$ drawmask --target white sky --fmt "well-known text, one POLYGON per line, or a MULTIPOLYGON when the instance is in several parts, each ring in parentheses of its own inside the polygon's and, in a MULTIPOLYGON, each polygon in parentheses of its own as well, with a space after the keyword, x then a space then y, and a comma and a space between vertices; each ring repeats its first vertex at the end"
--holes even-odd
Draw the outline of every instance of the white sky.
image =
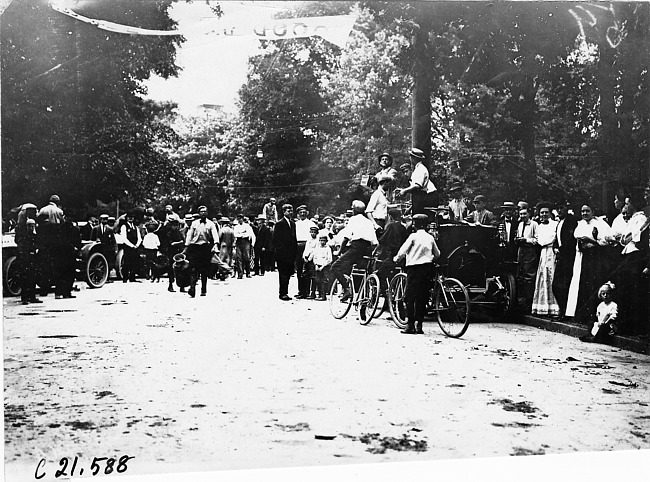
POLYGON ((247 59, 258 51, 259 42, 255 38, 239 37, 226 37, 208 33, 213 29, 253 23, 258 24, 271 17, 284 7, 297 8, 301 2, 259 2, 223 1, 219 3, 224 14, 218 20, 205 2, 198 0, 192 3, 179 2, 173 5, 170 14, 179 24, 178 29, 185 32, 186 41, 177 51, 177 64, 183 69, 177 78, 166 80, 156 76, 145 83, 148 89, 148 97, 157 101, 173 101, 177 103, 181 114, 194 114, 200 104, 214 104, 223 105, 226 110, 232 112, 236 109, 235 104, 238 89, 246 81, 247 59))

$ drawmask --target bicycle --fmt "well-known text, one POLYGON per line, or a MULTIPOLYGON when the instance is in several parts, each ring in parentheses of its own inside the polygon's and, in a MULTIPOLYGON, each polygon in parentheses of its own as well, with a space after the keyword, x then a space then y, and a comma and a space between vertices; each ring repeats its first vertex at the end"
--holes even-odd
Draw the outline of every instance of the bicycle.
MULTIPOLYGON (((429 305, 431 312, 435 312, 438 324, 445 335, 454 338, 459 338, 468 330, 471 307, 469 295, 464 285, 458 280, 454 278, 447 278, 438 272, 436 266, 436 273, 430 293, 429 305)), ((400 271, 391 280, 387 294, 389 301, 389 310, 394 323, 398 328, 403 329, 407 328, 405 295, 406 283, 406 273, 400 271)))
POLYGON ((379 277, 373 273, 371 268, 376 258, 365 256, 363 257, 369 261, 365 269, 353 265, 350 275, 346 274, 344 276, 352 292, 352 296, 346 300, 342 300, 344 290, 339 281, 335 279, 331 286, 329 300, 330 311, 333 317, 337 319, 341 319, 345 317, 353 306, 359 314, 359 321, 361 325, 366 325, 374 318, 380 315, 379 303, 380 291, 379 277))

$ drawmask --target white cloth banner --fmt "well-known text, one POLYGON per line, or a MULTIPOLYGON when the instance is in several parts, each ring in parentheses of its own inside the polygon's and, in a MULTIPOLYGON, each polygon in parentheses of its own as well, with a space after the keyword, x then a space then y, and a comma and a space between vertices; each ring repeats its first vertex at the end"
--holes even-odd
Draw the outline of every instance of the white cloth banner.
MULTIPOLYGON (((252 24, 245 26, 231 26, 210 30, 208 34, 226 37, 252 37, 262 40, 277 40, 303 38, 314 36, 318 36, 342 48, 346 44, 357 17, 353 15, 306 17, 286 19, 273 19, 259 25, 252 24)), ((107 21, 94 19, 83 16, 75 12, 70 8, 54 2, 50 4, 55 11, 76 19, 93 25, 101 29, 113 32, 134 35, 165 36, 176 36, 185 34, 182 30, 153 30, 119 24, 107 21)))

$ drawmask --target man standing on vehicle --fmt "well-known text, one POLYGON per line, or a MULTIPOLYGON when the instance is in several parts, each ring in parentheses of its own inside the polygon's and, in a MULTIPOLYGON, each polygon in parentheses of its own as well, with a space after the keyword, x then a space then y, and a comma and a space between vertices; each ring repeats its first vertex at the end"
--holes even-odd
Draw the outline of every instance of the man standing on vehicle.
POLYGON ((207 280, 210 268, 212 247, 219 237, 215 224, 207 218, 208 211, 206 206, 200 206, 198 210, 199 219, 193 221, 187 233, 183 252, 186 256, 190 264, 191 270, 191 279, 188 295, 194 299, 195 295, 196 286, 199 276, 201 280, 201 296, 206 296, 207 292, 207 280))
POLYGON ((341 251, 342 255, 333 263, 330 271, 333 279, 337 279, 344 290, 341 301, 346 301, 350 299, 352 295, 351 288, 345 280, 345 275, 351 272, 353 265, 366 266, 366 262, 363 257, 370 255, 373 249, 378 243, 373 223, 364 215, 365 205, 361 200, 353 200, 352 205, 353 215, 348 222, 345 232, 341 247, 341 251))
POLYGON ((411 174, 409 187, 395 190, 395 195, 398 197, 411 193, 412 197, 412 202, 411 215, 424 214, 428 216, 425 208, 434 205, 434 200, 431 195, 437 190, 434 184, 430 181, 428 168, 423 164, 426 158, 423 151, 413 147, 410 151, 410 157, 416 164, 411 174))

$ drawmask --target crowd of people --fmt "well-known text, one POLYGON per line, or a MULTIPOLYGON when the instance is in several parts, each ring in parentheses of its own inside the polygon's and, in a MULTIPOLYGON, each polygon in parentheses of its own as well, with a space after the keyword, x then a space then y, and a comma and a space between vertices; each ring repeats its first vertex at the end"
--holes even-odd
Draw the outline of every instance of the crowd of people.
MULTIPOLYGON (((449 203, 441 205, 439 191, 428 175, 423 151, 414 148, 409 151, 410 162, 400 165, 401 177, 393 166, 392 155, 383 152, 379 157, 379 171, 368 181, 368 203, 356 198, 347 212, 337 216, 310 215, 307 205, 293 206, 285 203, 278 209, 276 198, 270 198, 255 217, 239 214, 233 219, 219 215, 211 218, 205 205, 181 217, 168 204, 158 216, 150 206, 141 213, 130 211, 117 218, 104 214, 91 216, 80 229, 66 217, 55 194, 40 211, 30 203, 22 205, 15 228, 21 274, 22 303, 41 303, 36 294, 37 280, 50 279, 57 299, 73 297, 75 254, 83 239, 97 241, 110 266, 124 282, 157 281, 166 273, 170 293, 178 288, 192 297, 207 295, 208 279, 245 278, 278 270, 280 300, 289 300, 289 279, 296 274, 298 287, 295 299, 326 300, 332 282, 337 279, 343 287, 343 300, 352 296, 345 278, 353 266, 365 263, 365 257, 374 252, 382 290, 386 289, 396 266, 401 263, 407 272, 408 333, 421 332, 423 286, 440 251, 426 227, 430 221, 494 227, 507 259, 516 266, 516 285, 521 312, 562 320, 568 318, 593 327, 603 326, 603 316, 607 316, 607 330, 593 330, 601 339, 604 333, 648 334, 648 301, 650 184, 645 188, 644 209, 637 209, 630 195, 620 191, 613 200, 618 214, 610 223, 588 202, 573 206, 565 200, 553 203, 503 202, 496 214, 489 207, 483 194, 465 198, 460 180, 449 185, 449 203), (188 266, 187 280, 180 284, 174 266, 188 266), (601 316, 601 300, 608 303, 607 314, 601 316), (121 267, 116 264, 121 249, 121 267)), ((41 297, 50 290, 39 282, 41 297)))

